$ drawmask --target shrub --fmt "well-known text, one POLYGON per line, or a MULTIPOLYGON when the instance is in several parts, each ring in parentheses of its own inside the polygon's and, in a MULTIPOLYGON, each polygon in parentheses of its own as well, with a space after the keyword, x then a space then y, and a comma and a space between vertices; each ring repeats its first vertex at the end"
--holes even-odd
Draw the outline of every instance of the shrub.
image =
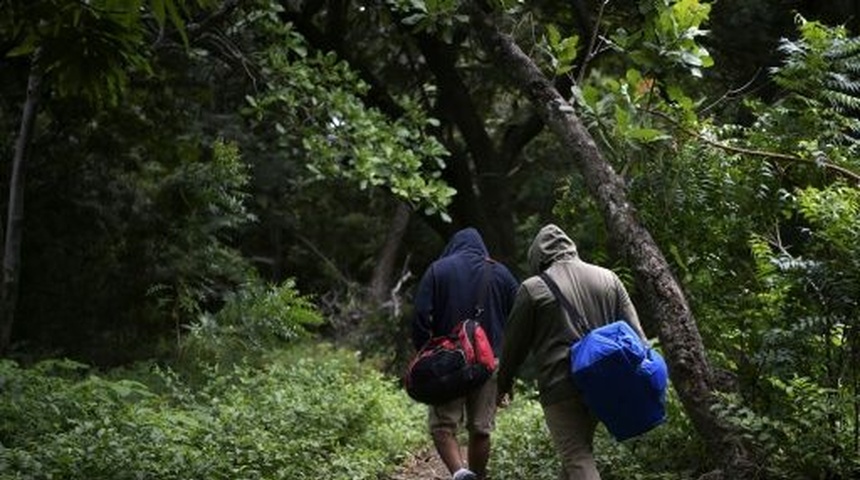
POLYGON ((189 328, 189 332, 183 340, 183 353, 191 357, 186 360, 192 365, 207 363, 235 364, 248 357, 257 357, 270 350, 283 347, 294 341, 308 337, 309 329, 324 323, 322 318, 308 297, 301 295, 296 289, 294 281, 289 280, 279 285, 267 285, 257 279, 253 279, 228 296, 224 305, 216 314, 203 314, 189 328))
POLYGON ((822 387, 807 377, 795 376, 785 380, 774 377, 766 377, 762 380, 774 393, 766 411, 757 411, 745 406, 736 395, 724 395, 716 411, 741 431, 749 443, 756 446, 756 459, 762 470, 770 478, 824 478, 825 471, 831 478, 857 478, 860 465, 853 451, 853 438, 856 433, 851 424, 839 421, 853 405, 854 398, 841 396, 837 390, 822 387))
POLYGON ((162 394, 139 382, 106 379, 81 371, 84 366, 60 363, 62 376, 42 365, 26 370, 10 362, 0 363, 1 392, 0 401, 0 479, 167 479, 292 479, 313 477, 324 471, 328 479, 374 479, 394 465, 424 438, 423 417, 406 395, 376 371, 358 362, 354 353, 328 347, 296 345, 290 350, 267 356, 268 366, 212 366, 198 389, 192 388, 171 372, 160 372, 162 394))

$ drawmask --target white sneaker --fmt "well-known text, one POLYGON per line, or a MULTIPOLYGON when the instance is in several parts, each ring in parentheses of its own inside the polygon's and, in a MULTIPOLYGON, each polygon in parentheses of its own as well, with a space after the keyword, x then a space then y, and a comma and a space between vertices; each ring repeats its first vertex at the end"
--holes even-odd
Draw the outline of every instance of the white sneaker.
POLYGON ((453 474, 452 480, 477 480, 477 477, 475 473, 465 468, 462 468, 453 474))

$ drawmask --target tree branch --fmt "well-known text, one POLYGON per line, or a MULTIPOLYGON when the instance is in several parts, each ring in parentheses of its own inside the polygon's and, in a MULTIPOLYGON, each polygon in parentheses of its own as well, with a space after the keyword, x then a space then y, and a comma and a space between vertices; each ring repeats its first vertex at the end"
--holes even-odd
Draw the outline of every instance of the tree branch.
POLYGON ((860 174, 835 164, 826 161, 806 158, 795 155, 738 147, 724 144, 710 139, 693 130, 684 127, 677 121, 663 112, 649 109, 644 109, 645 112, 661 118, 665 120, 684 133, 697 139, 710 146, 726 151, 734 153, 756 157, 767 158, 784 162, 802 163, 824 168, 832 171, 841 177, 852 181, 860 187, 860 174))
MULTIPOLYGON (((370 88, 364 98, 368 104, 377 108, 393 120, 401 118, 406 111, 391 97, 384 84, 372 71, 365 62, 361 61, 341 40, 342 31, 330 32, 325 32, 313 24, 308 11, 295 11, 285 4, 285 9, 280 17, 285 21, 293 23, 298 31, 307 39, 309 43, 317 49, 324 52, 334 52, 340 58, 347 62, 353 70, 359 73, 362 80, 368 84, 370 88)), ((321 4, 324 2, 315 2, 321 4)))
POLYGON ((335 278, 346 286, 350 286, 352 283, 339 269, 335 263, 329 258, 306 237, 297 233, 295 237, 301 242, 313 253, 317 256, 328 266, 335 278))

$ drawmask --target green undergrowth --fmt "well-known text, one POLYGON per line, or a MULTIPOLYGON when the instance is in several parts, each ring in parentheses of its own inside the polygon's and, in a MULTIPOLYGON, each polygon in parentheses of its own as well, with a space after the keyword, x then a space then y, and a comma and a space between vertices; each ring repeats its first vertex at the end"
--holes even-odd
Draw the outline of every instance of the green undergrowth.
MULTIPOLYGON (((0 361, 0 480, 15 479, 297 479, 318 478, 320 474, 332 479, 385 479, 411 454, 429 446, 424 407, 410 400, 396 382, 371 364, 359 360, 357 353, 312 340, 267 353, 251 362, 230 365, 212 364, 190 374, 151 365, 100 373, 85 365, 65 360, 50 360, 25 369, 11 361, 0 361)), ((701 457, 699 442, 691 440, 690 427, 674 395, 670 395, 667 423, 641 437, 621 443, 612 440, 602 426, 598 428, 594 450, 603 479, 651 480, 695 478, 692 466, 686 473, 680 471, 685 459, 701 457)), ((524 393, 498 415, 490 467, 495 480, 555 480, 560 465, 544 422, 542 410, 533 393, 524 393)))
MULTIPOLYGON (((324 478, 350 480, 390 478, 390 474, 412 454, 429 447, 425 407, 410 400, 396 382, 372 364, 359 360, 359 354, 310 339, 239 363, 208 363, 193 369, 170 369, 149 364, 104 372, 67 360, 50 360, 25 369, 11 361, 0 361, 0 479, 295 479, 324 478)), ((695 478, 693 467, 682 467, 690 458, 702 458, 701 445, 691 437, 691 429, 674 394, 670 391, 667 423, 641 437, 621 443, 615 441, 599 426, 594 450, 603 479, 676 480, 695 478)), ((560 464, 544 422, 543 413, 534 393, 525 388, 512 405, 498 414, 490 465, 494 480, 555 480, 560 464)))
POLYGON ((321 471, 330 479, 377 479, 425 441, 423 409, 412 403, 398 387, 374 368, 359 361, 354 353, 315 343, 304 343, 269 354, 261 363, 204 368, 191 384, 174 371, 150 366, 101 375, 84 365, 68 361, 47 361, 25 369, 10 361, 0 361, 0 479, 247 479, 293 479, 318 478, 321 471))

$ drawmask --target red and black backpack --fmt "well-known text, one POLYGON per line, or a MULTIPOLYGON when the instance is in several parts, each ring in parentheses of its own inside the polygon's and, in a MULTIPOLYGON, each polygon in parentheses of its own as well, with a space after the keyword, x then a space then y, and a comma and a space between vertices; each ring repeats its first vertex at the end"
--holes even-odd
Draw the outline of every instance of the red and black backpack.
POLYGON ((408 367, 404 379, 406 390, 410 397, 420 402, 432 405, 439 405, 460 397, 479 387, 491 377, 496 365, 496 361, 492 346, 484 329, 478 321, 483 311, 483 304, 492 271, 493 260, 486 258, 478 297, 472 317, 461 321, 449 334, 433 337, 421 348, 408 367))
POLYGON ((495 356, 485 331, 478 321, 473 319, 466 319, 459 323, 450 334, 431 338, 420 350, 407 369, 404 379, 406 390, 410 397, 419 402, 434 405, 439 405, 460 397, 479 387, 490 378, 495 368, 495 356))

